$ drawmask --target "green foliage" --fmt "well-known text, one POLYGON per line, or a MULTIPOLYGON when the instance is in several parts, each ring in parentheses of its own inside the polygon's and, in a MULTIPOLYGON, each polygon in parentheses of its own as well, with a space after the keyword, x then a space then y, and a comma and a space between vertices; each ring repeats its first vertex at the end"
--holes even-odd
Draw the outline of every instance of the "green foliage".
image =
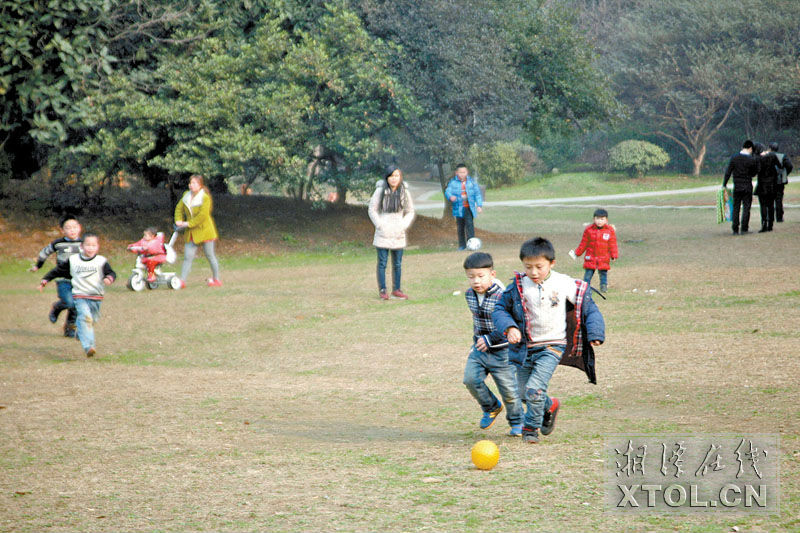
POLYGON ((506 185, 512 185, 520 182, 539 165, 539 161, 533 148, 518 142, 511 143, 499 141, 489 145, 473 145, 469 152, 469 160, 472 166, 480 177, 482 182, 488 187, 498 187, 506 185))
POLYGON ((57 145, 66 141, 69 129, 92 122, 91 102, 88 97, 92 90, 97 88, 102 77, 108 74, 115 59, 109 52, 104 31, 97 21, 106 18, 110 2, 79 0, 48 2, 41 0, 4 0, 0 20, 0 58, 0 132, 9 133, 21 128, 28 130, 30 135, 39 142, 49 145, 57 145))
POLYGON ((608 164, 610 170, 627 172, 631 177, 635 176, 642 177, 648 172, 655 168, 661 168, 665 166, 669 163, 669 155, 660 147, 654 144, 644 141, 628 140, 615 145, 609 152, 609 159, 608 164))

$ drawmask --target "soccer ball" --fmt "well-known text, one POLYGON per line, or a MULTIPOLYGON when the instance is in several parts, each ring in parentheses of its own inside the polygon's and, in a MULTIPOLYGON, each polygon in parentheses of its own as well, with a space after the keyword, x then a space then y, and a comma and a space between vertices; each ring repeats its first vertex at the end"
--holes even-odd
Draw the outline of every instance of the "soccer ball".
POLYGON ((499 450, 496 444, 489 440, 481 440, 474 445, 471 451, 471 460, 476 467, 481 470, 491 470, 498 463, 499 457, 499 450))
POLYGON ((466 243, 466 247, 468 250, 475 251, 479 250, 482 244, 481 240, 476 237, 474 237, 469 239, 466 243))

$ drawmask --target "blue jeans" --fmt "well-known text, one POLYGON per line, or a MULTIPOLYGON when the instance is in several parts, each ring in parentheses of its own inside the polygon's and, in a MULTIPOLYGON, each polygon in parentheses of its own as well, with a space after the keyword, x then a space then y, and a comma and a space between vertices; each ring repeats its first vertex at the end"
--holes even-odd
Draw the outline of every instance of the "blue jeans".
POLYGON ((459 248, 464 249, 466 246, 466 241, 473 237, 474 237, 474 218, 470 207, 463 207, 463 217, 456 217, 457 229, 459 245, 459 248))
MULTIPOLYGON (((607 285, 607 276, 608 270, 598 270, 601 285, 607 285)), ((590 283, 592 278, 595 271, 594 269, 585 269, 584 280, 585 282, 590 283)))
POLYGON ((489 412, 499 408, 500 402, 485 383, 487 374, 491 374, 506 407, 506 417, 510 425, 517 425, 522 423, 523 415, 522 404, 518 392, 514 365, 509 363, 507 349, 494 352, 482 352, 473 346, 465 366, 463 383, 480 405, 483 412, 489 412))
POLYGON ((77 336, 85 352, 95 347, 95 338, 93 326, 94 322, 98 321, 100 317, 100 310, 101 300, 94 300, 79 298, 74 299, 77 314, 77 336))
POLYGON ((70 280, 59 280, 57 283, 57 292, 59 300, 56 305, 58 312, 64 310, 68 310, 66 325, 74 325, 76 321, 76 310, 72 294, 72 284, 70 280))
POLYGON ((546 393, 549 382, 560 360, 566 346, 562 344, 557 345, 539 346, 529 348, 524 362, 517 370, 518 390, 527 407, 524 419, 524 426, 528 428, 541 428, 542 422, 545 410, 551 409, 552 400, 546 393))
POLYGON ((377 278, 379 290, 383 291, 386 290, 386 285, 385 272, 388 260, 389 252, 391 251, 392 263, 392 270, 393 290, 399 290, 401 287, 401 277, 403 249, 391 250, 376 247, 378 257, 377 268, 377 278))

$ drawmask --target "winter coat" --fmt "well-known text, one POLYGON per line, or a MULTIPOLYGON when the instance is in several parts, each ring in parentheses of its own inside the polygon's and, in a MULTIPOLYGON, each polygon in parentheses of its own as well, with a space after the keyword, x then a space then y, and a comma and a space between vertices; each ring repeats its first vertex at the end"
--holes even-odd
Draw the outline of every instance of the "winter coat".
MULTIPOLYGON (((463 200, 461 196, 462 189, 461 182, 457 176, 451 179, 445 190, 445 197, 448 202, 453 195, 457 198, 457 202, 451 202, 452 208, 452 215, 457 218, 464 217, 464 211, 463 200)), ((471 176, 467 176, 466 181, 466 188, 467 200, 473 217, 478 216, 477 208, 483 206, 483 199, 480 187, 476 181, 471 176)))
POLYGON ((379 180, 376 185, 376 189, 369 202, 368 214, 375 228, 373 243, 376 248, 391 249, 401 249, 406 247, 406 231, 410 226, 415 216, 413 203, 407 186, 404 181, 401 185, 404 189, 403 209, 397 212, 380 212, 379 207, 384 195, 391 192, 386 185, 385 180, 379 180))
POLYGON ((758 174, 759 168, 759 162, 758 158, 743 152, 739 152, 732 157, 726 169, 723 181, 723 189, 727 186, 728 180, 733 177, 734 191, 739 192, 752 193, 752 178, 758 174))
MULTIPOLYGON (((591 341, 605 341, 605 324, 601 313, 591 297, 589 285, 581 280, 576 280, 576 304, 566 303, 566 322, 567 344, 559 364, 570 366, 583 370, 591 383, 596 383, 595 358, 591 341)), ((528 329, 523 304, 522 273, 516 273, 514 278, 504 291, 492 314, 495 329, 504 333, 513 326, 521 332, 522 338, 519 344, 509 344, 509 360, 518 365, 523 364, 527 355, 527 333, 528 329)))
POLYGON ((590 224, 584 231, 581 242, 574 252, 578 256, 585 254, 583 268, 587 269, 610 270, 610 260, 619 258, 615 229, 613 225, 607 224, 600 229, 596 224, 590 224))
POLYGON ((218 238, 217 230, 211 214, 213 207, 213 202, 211 196, 202 189, 192 198, 191 191, 186 192, 176 206, 174 214, 174 219, 176 223, 182 221, 189 222, 184 235, 185 242, 201 243, 207 241, 214 240, 218 238))
POLYGON ((166 250, 164 244, 164 235, 162 232, 158 232, 154 238, 148 241, 144 239, 144 238, 132 244, 128 245, 127 249, 133 252, 142 254, 146 256, 155 256, 165 254, 166 250))

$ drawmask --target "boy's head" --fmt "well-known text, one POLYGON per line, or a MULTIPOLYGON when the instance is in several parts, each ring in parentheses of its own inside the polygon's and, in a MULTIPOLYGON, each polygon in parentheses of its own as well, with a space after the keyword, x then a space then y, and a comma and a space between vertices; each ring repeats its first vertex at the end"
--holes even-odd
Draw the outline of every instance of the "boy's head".
POLYGON ((80 224, 76 218, 70 215, 65 215, 60 219, 59 224, 61 228, 62 234, 67 238, 72 240, 76 240, 80 237, 81 229, 80 224))
POLYGON ((84 235, 82 246, 83 253, 85 257, 89 258, 93 258, 98 253, 99 249, 99 237, 94 233, 89 232, 84 235))
POLYGON ((538 284, 542 283, 549 275, 551 270, 555 263, 555 253, 553 245, 549 240, 539 237, 526 241, 521 247, 519 255, 525 269, 525 274, 533 281, 538 284))
POLYGON ((604 209, 596 209, 593 215, 594 223, 598 228, 604 227, 608 222, 608 212, 604 209))
POLYGON ((491 286, 496 276, 496 272, 493 268, 493 260, 490 254, 482 252, 476 252, 469 255, 465 260, 463 265, 471 287, 476 293, 481 294, 485 293, 491 286))
POLYGON ((467 178, 468 174, 468 170, 466 165, 464 164, 459 164, 456 168, 456 175, 459 179, 463 181, 467 178))
POLYGON ((151 240, 155 238, 158 232, 157 228, 155 227, 151 226, 146 228, 143 232, 143 236, 144 240, 151 240))

